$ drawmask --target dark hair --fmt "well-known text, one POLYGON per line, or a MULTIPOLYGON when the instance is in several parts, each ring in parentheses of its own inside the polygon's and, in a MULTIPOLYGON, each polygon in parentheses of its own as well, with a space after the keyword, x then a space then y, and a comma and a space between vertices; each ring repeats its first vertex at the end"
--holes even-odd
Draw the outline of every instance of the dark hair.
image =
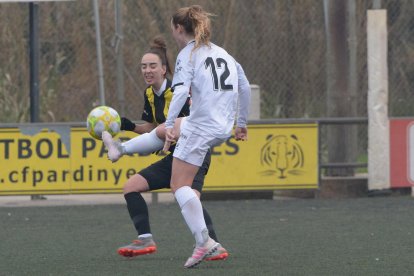
POLYGON ((170 65, 167 54, 167 50, 166 43, 163 37, 159 36, 158 36, 154 38, 150 44, 150 48, 145 52, 145 54, 150 53, 157 55, 160 59, 162 64, 166 66, 166 73, 172 75, 172 71, 171 70, 170 65))
POLYGON ((206 45, 210 45, 211 32, 211 25, 210 16, 214 15, 205 11, 204 11, 202 7, 198 5, 192 5, 192 6, 181 8, 176 11, 173 15, 171 20, 174 26, 182 25, 185 31, 189 34, 194 35, 195 41, 195 48, 199 48, 202 44, 206 45))

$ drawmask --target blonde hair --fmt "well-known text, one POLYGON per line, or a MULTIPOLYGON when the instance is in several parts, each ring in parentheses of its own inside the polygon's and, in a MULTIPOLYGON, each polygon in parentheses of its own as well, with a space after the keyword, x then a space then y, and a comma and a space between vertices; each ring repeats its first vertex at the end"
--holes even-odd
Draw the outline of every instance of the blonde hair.
POLYGON ((194 35, 195 41, 195 45, 194 49, 204 45, 210 46, 211 30, 211 24, 210 17, 215 15, 205 11, 201 6, 197 5, 193 5, 188 7, 184 7, 177 10, 172 17, 172 22, 175 27, 178 25, 182 25, 185 31, 189 34, 194 35))

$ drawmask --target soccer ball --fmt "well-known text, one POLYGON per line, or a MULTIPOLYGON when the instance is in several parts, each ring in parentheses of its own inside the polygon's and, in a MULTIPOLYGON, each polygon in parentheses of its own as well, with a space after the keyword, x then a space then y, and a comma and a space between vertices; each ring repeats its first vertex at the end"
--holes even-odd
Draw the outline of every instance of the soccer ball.
POLYGON ((101 139, 102 133, 103 131, 107 131, 113 136, 120 132, 121 120, 119 115, 116 110, 108 106, 98 106, 91 111, 87 117, 87 128, 90 135, 96 139, 101 139))

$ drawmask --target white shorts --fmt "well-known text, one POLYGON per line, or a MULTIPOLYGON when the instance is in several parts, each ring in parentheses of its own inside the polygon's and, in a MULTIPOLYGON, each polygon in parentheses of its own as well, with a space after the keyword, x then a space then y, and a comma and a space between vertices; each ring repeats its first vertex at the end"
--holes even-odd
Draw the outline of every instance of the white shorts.
POLYGON ((207 152, 212 147, 220 144, 227 140, 227 138, 218 138, 207 133, 200 134, 190 130, 186 128, 186 123, 184 119, 181 124, 180 136, 176 144, 173 156, 181 160, 194 165, 198 166, 202 165, 207 152))

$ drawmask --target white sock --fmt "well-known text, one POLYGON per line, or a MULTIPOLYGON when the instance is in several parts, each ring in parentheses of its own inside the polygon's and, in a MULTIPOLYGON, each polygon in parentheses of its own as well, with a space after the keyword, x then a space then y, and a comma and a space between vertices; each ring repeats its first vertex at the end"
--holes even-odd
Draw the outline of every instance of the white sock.
POLYGON ((205 222, 203 214, 202 205, 199 199, 194 191, 188 186, 183 186, 176 191, 174 195, 181 208, 182 214, 187 224, 195 238, 197 247, 203 246, 208 239, 208 231, 205 222))
POLYGON ((131 154, 135 153, 144 154, 149 154, 158 150, 162 149, 164 145, 164 141, 159 138, 156 134, 156 128, 149 133, 146 133, 133 138, 121 144, 122 150, 121 149, 122 154, 131 154))

